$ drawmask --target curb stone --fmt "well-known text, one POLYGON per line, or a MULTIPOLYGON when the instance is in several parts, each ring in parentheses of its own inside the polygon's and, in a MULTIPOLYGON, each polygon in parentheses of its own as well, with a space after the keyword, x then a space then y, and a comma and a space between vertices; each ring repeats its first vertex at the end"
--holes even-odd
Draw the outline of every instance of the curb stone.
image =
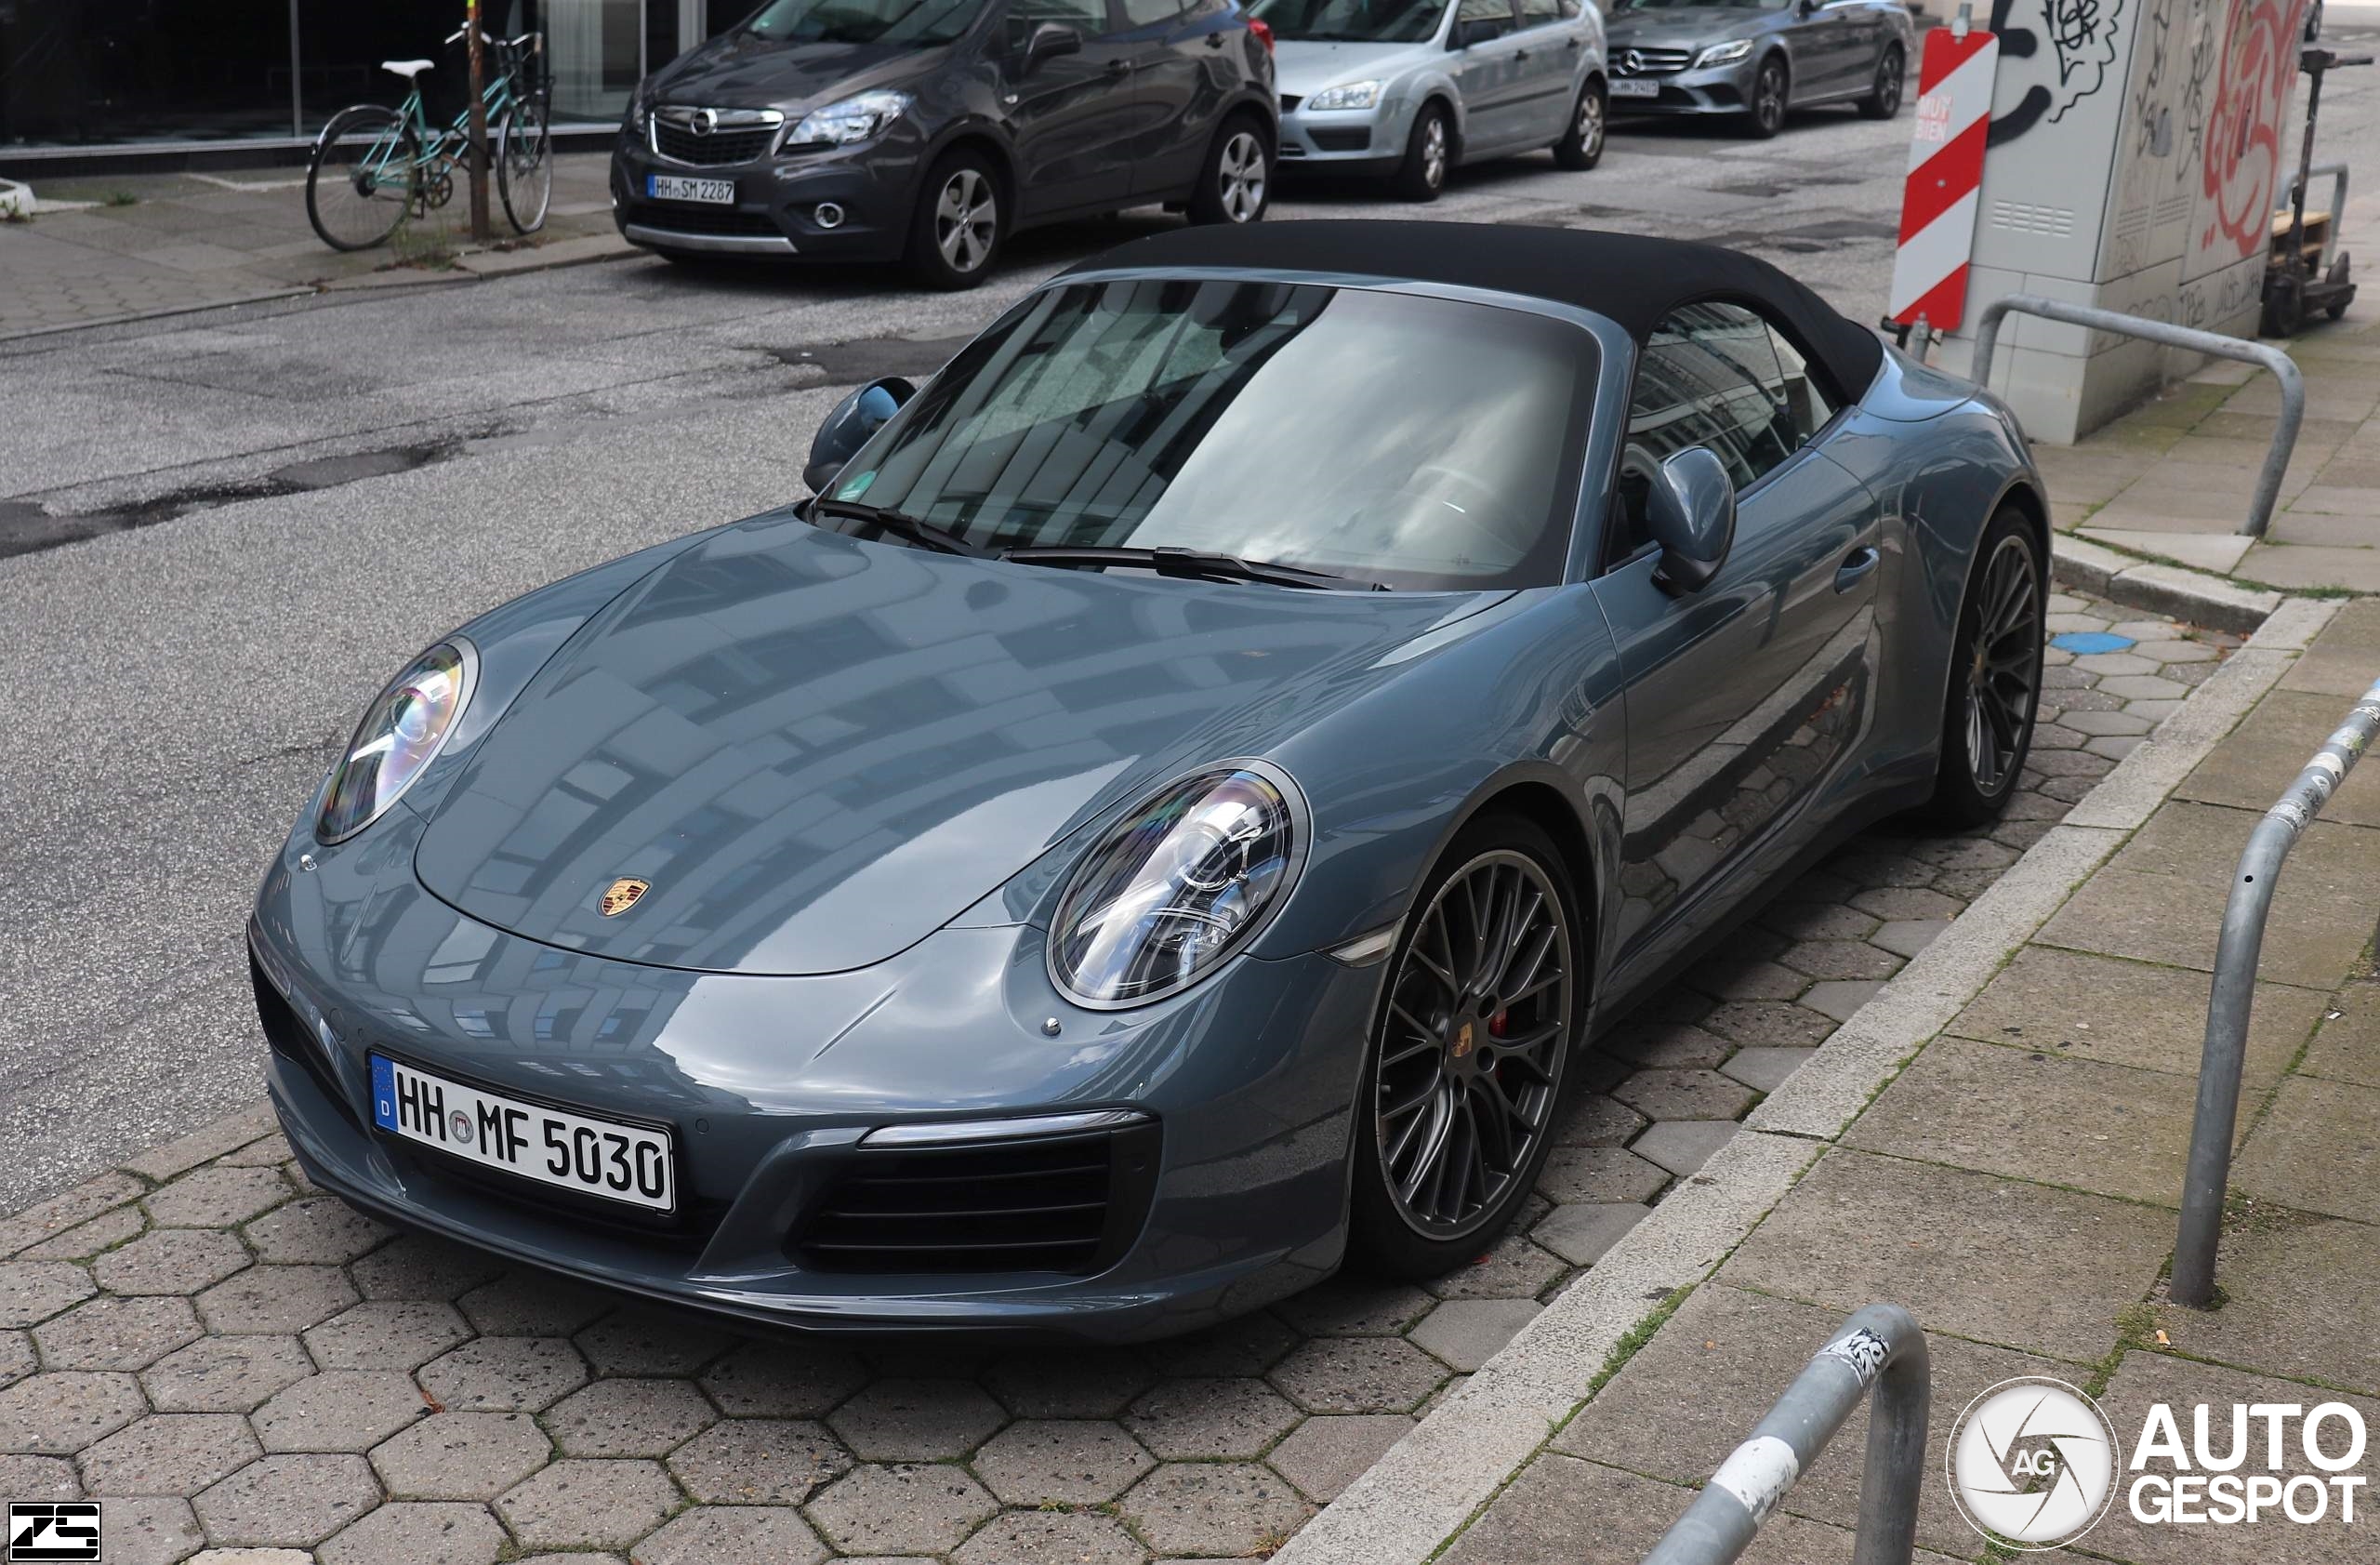
MULTIPOLYGON (((1945 931, 1847 1020, 1699 1174, 1686 1180, 1274 1557, 1276 1565, 1421 1565, 1451 1542, 1592 1394, 1602 1369, 1631 1331, 1683 1289, 1700 1283, 1740 1243, 1909 1057, 1933 1038, 2266 694, 2337 609, 2337 601, 2279 598, 2251 626, 2253 636, 2158 729, 1945 931)), ((2081 544, 2119 563, 2124 557, 2081 544)))
POLYGON ((2211 629, 2243 634, 2254 632, 2282 605, 2283 596, 2279 592, 2241 588, 2225 577, 2187 569, 2145 562, 2109 548, 2068 535, 2057 535, 2052 542, 2052 573, 2055 579, 2125 606, 2168 616, 2211 629))

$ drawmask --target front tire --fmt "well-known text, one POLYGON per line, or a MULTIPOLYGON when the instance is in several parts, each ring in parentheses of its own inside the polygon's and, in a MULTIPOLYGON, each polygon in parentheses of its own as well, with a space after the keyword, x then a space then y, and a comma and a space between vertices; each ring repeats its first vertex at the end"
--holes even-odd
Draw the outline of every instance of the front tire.
POLYGON ((1251 224, 1262 220, 1269 202, 1274 151, 1257 122, 1243 115, 1226 123, 1211 146, 1188 207, 1189 220, 1195 224, 1251 224))
POLYGON ((1874 120, 1889 120, 1896 117, 1902 101, 1906 76, 1905 56, 1897 44, 1886 47, 1880 61, 1870 93, 1858 100, 1857 109, 1863 117, 1874 120))
POLYGON ((923 285, 945 292, 976 287, 988 273, 1005 238, 1006 221, 998 177, 981 154, 963 149, 938 161, 923 183, 908 242, 906 261, 914 277, 923 285))
POLYGON ((1749 134, 1755 139, 1772 139, 1780 132, 1785 123, 1790 86, 1788 71, 1781 58, 1772 55, 1763 62, 1756 73, 1750 103, 1746 112, 1746 124, 1749 134))
POLYGON ((1414 203, 1433 203, 1443 191, 1453 158, 1453 135, 1450 117, 1444 104, 1434 100, 1425 104, 1410 127, 1406 153, 1394 179, 1395 193, 1403 200, 1414 203))
POLYGON ((2000 817, 2015 790, 2030 749, 2042 683, 2047 584, 2037 536, 2029 519, 2012 506, 1996 512, 1981 541, 1957 623, 1934 793, 1924 812, 1935 821, 1954 829, 1982 825, 2000 817))
POLYGON ((1542 829, 1518 816, 1489 814, 1463 828, 1422 882, 1388 970, 1358 1101, 1351 1197, 1349 1264, 1377 1275, 1413 1280, 1439 1275, 1474 1260, 1509 1227, 1530 1194, 1551 1146, 1552 1122, 1583 1004, 1582 929, 1578 899, 1557 850, 1542 829))
POLYGON ((1591 80, 1582 86, 1564 137, 1553 146, 1556 166, 1574 172, 1595 168, 1604 152, 1607 116, 1606 92, 1600 83, 1591 80))

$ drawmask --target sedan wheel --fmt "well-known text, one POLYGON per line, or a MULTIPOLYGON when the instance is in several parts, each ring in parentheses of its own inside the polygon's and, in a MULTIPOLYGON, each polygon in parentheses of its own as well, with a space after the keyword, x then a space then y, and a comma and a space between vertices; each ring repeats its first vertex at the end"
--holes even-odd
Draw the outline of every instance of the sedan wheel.
POLYGON ((1769 139, 1779 133, 1785 121, 1788 100, 1788 78, 1786 69, 1781 60, 1772 58, 1762 64, 1756 74, 1748 113, 1750 133, 1756 139, 1769 139))
POLYGON ((1408 202, 1435 201, 1443 190, 1451 161, 1452 139, 1448 113, 1442 105, 1433 101, 1424 106, 1409 132, 1407 153, 1395 177, 1397 193, 1408 202))
POLYGON ((2040 558, 2030 524, 2014 510, 2003 510, 1987 529, 1958 622, 1941 750, 1931 813, 1950 826, 1975 826, 1997 817, 2013 793, 2030 745, 2042 681, 2045 602, 2040 558))
POLYGON ((1604 149, 1606 120, 1606 104, 1604 91, 1593 81, 1582 86, 1568 126, 1562 139, 1555 143, 1554 150, 1557 166, 1569 170, 1590 170, 1598 164, 1604 149))
POLYGON ((1879 61, 1871 92, 1857 101, 1858 112, 1868 119, 1887 120, 1896 116, 1902 101, 1906 72, 1904 53, 1897 44, 1887 47, 1879 61))
POLYGON ((1209 167, 1191 204, 1190 216, 1193 222, 1243 225, 1260 220, 1267 206, 1271 153, 1263 138, 1245 119, 1228 126, 1214 151, 1209 167))
POLYGON ((1577 942, 1570 899, 1557 855, 1541 831, 1519 819, 1491 819, 1466 832, 1448 855, 1454 868, 1426 883, 1395 957, 1375 1037, 1367 1141, 1355 1180, 1355 1242, 1360 1262, 1399 1276, 1431 1276, 1472 1259, 1517 1213, 1543 1160, 1575 1021, 1577 942))

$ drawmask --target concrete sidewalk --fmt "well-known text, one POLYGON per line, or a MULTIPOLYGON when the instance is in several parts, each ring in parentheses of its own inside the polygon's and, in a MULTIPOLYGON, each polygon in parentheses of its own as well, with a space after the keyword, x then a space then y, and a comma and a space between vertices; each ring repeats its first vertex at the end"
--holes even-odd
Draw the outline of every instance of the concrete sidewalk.
POLYGON ((400 245, 344 253, 331 249, 312 232, 304 208, 304 168, 254 169, 223 174, 102 175, 36 180, 37 211, 32 220, 0 222, 0 338, 335 288, 450 278, 632 253, 614 230, 608 191, 606 153, 558 154, 549 215, 543 230, 524 241, 513 233, 490 191, 496 246, 477 250, 468 243, 468 198, 460 187, 447 206, 407 226, 400 245))
MULTIPOLYGON (((1998 1558, 1955 1512, 1941 1476, 1944 1443, 1960 1409, 1996 1381, 2053 1375, 2101 1399, 2128 1451, 2150 1403, 2199 1404, 2292 1403, 2342 1400, 2380 1422, 2380 1309, 2372 1286, 2380 1227, 2380 995, 2370 942, 2380 913, 2380 766, 2352 775, 2289 858, 2264 948, 2216 1312, 2184 1311, 2163 1302, 2215 933, 2237 855, 2250 829, 2380 670, 2380 602, 2345 607, 2232 729, 1805 1170, 1791 1191, 1445 1553, 1451 1565, 1623 1565, 1639 1558, 1849 1310, 1878 1299, 1906 1303, 1927 1330, 1933 1351, 1933 1425, 1921 1558, 1998 1558)), ((2141 1524, 2130 1513, 2119 1498, 2078 1551, 2135 1565, 2370 1560, 2370 1528, 2266 1521, 2223 1528, 2141 1524)), ((1785 1499, 1751 1558, 1774 1562, 1845 1558, 1857 1506, 1864 1412, 1785 1499)))

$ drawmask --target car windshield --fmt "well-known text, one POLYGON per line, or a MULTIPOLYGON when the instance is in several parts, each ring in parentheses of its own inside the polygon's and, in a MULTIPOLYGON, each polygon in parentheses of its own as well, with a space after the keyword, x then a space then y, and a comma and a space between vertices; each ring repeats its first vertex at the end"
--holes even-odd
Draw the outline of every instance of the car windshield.
POLYGON ((1447 0, 1260 0, 1251 13, 1267 23, 1278 40, 1376 43, 1419 43, 1434 37, 1447 0))
MULTIPOLYGON (((1031 547, 1189 549, 1410 590, 1516 587, 1558 581, 1567 549, 1595 365, 1594 339, 1585 329, 1521 310, 1400 293, 1278 283, 1162 278, 1057 285, 1026 300, 969 346, 869 442, 830 488, 831 497, 905 513, 992 552, 1031 547)), ((813 514, 822 525, 866 532, 866 521, 813 514)))
POLYGON ((774 0, 751 17, 745 28, 750 34, 774 41, 933 45, 951 43, 963 33, 979 10, 983 0, 774 0))

